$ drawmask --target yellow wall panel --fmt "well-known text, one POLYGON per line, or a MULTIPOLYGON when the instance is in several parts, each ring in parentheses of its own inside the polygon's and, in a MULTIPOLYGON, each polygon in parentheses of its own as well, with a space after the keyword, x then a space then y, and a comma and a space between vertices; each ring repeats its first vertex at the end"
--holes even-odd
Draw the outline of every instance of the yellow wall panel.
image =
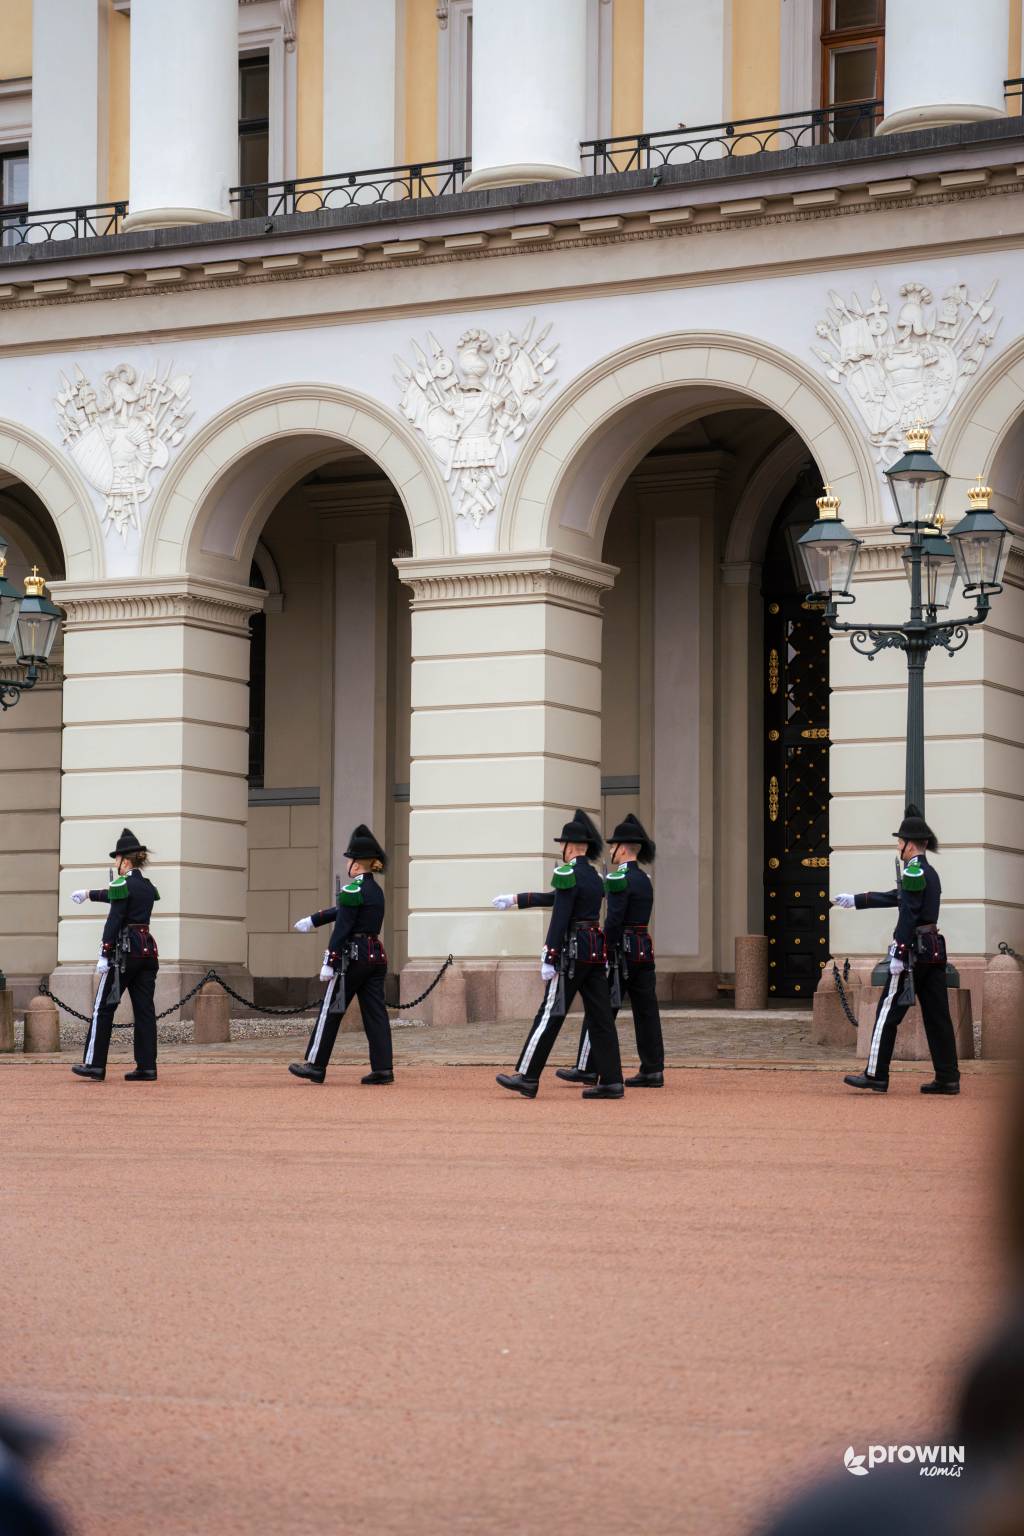
POLYGON ((130 101, 130 22, 127 16, 112 10, 108 22, 107 40, 108 58, 108 177, 107 197, 111 202, 129 197, 130 101))
POLYGON ((739 119, 771 115, 780 109, 780 46, 781 0, 732 0, 732 118, 739 119))
POLYGON ((404 159, 407 164, 437 159, 438 31, 435 0, 406 0, 405 19, 405 136, 404 159))
POLYGON ((0 79, 13 79, 32 75, 32 0, 0 0, 0 79))
POLYGON ((613 27, 612 100, 612 135, 639 133, 643 126, 643 0, 614 0, 613 27))
MULTIPOLYGON (((1022 6, 1018 3, 1011 3, 1009 9, 1009 25, 1007 78, 1017 79, 1024 73, 1024 51, 1022 51, 1022 6)), ((1024 109, 1024 99, 1011 97, 1008 110, 1012 113, 1021 113, 1024 109)))
POLYGON ((324 0, 298 0, 297 15, 297 176, 301 178, 323 174, 323 108, 324 0))

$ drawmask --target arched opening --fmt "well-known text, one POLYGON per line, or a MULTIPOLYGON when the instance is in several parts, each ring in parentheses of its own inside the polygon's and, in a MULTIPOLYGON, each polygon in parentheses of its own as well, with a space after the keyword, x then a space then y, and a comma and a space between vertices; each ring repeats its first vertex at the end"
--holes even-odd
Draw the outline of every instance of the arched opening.
MULTIPOLYGON (((61 824, 60 792, 63 713, 63 646, 60 638, 35 687, 0 717, 2 748, 0 755, 0 962, 18 1009, 35 993, 40 975, 48 974, 56 963, 61 824)), ((65 576, 64 556, 56 524, 37 494, 22 480, 0 474, 0 537, 7 546, 7 580, 20 589, 26 576, 36 565, 49 582, 65 576)), ((0 678, 25 681, 24 669, 17 667, 12 646, 0 649, 0 678)))

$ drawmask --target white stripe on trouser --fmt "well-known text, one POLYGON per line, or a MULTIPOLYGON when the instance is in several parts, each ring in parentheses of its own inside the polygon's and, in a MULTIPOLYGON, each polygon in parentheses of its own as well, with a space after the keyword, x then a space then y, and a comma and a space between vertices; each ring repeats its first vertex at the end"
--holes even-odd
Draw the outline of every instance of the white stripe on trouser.
POLYGON ((588 1029, 585 1028, 581 1039, 578 1065, 578 1069, 582 1071, 586 1070, 591 1048, 591 1043, 588 1029))
POLYGON ((866 1069, 867 1075, 874 1077, 883 1029, 890 1012, 900 980, 900 972, 890 975, 890 983, 877 1017, 872 1037, 868 1061, 866 1069))
POLYGON ((84 1061, 84 1065, 93 1065, 98 1023, 98 1017, 105 989, 113 973, 109 971, 102 973, 96 995, 84 1061))
POLYGON ((548 983, 548 989, 544 1007, 537 1025, 528 1041, 521 1058, 518 1070, 521 1075, 527 1075, 527 1069, 538 1044, 550 1020, 557 992, 559 979, 557 975, 548 983))
POLYGON ((326 991, 316 1027, 306 1058, 307 1062, 314 1062, 321 1041, 338 977, 336 975, 331 978, 326 991))

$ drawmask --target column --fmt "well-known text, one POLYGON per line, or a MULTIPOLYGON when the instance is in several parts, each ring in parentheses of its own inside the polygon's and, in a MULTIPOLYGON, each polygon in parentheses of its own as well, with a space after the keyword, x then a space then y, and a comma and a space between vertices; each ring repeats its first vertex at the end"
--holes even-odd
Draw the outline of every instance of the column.
POLYGON ((512 6, 505 0, 476 0, 473 17, 472 150, 473 172, 466 185, 470 190, 579 176, 579 147, 586 121, 587 0, 559 0, 556 20, 549 0, 519 0, 512 6))
POLYGON ((327 174, 393 166, 404 159, 400 86, 405 62, 400 58, 396 0, 324 0, 324 51, 323 172, 327 174))
POLYGON ((153 924, 162 959, 156 1003, 164 1008, 190 988, 210 965, 247 991, 246 949, 249 614, 261 605, 263 594, 212 578, 180 578, 53 584, 55 599, 66 610, 58 958, 53 989, 79 1009, 91 998, 103 916, 95 906, 70 904, 72 889, 104 885, 114 838, 126 823, 152 851, 152 879, 161 893, 153 924))
POLYGON ((395 562, 412 591, 412 680, 409 957, 402 990, 430 976, 449 951, 464 959, 470 1017, 526 1017, 537 1004, 539 958, 546 926, 544 911, 496 913, 489 904, 496 893, 548 888, 557 851, 555 837, 577 804, 599 821, 601 734, 601 592, 613 583, 615 567, 550 551, 431 561, 411 559, 395 562))
POLYGON ((887 133, 989 119, 1004 116, 1003 82, 1007 56, 1008 18, 1007 0, 979 0, 967 10, 955 0, 888 0, 886 11, 884 106, 886 115, 877 132, 887 133))
POLYGON ((227 192, 238 180, 238 77, 237 0, 137 0, 133 2, 131 20, 130 211, 124 227, 130 229, 219 221, 232 216, 227 192))
POLYGON ((91 205, 106 200, 107 164, 106 36, 107 6, 103 0, 41 0, 32 7, 32 135, 30 165, 30 206, 33 210, 91 205))
POLYGON ((690 127, 724 122, 731 109, 731 55, 728 0, 692 0, 684 6, 676 0, 644 0, 644 70, 643 123, 645 131, 673 130, 680 122, 690 127))

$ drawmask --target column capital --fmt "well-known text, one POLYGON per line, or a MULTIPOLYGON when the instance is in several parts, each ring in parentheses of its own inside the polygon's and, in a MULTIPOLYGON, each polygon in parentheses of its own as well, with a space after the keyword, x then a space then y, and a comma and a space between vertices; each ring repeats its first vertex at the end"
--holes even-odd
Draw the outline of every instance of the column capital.
POLYGON ((400 577, 413 590, 413 608, 492 606, 497 604, 553 602, 587 612, 600 613, 600 595, 613 586, 618 567, 551 549, 529 551, 497 552, 485 555, 452 556, 444 559, 400 558, 393 561, 400 577))
POLYGON ((247 633, 249 616, 261 610, 267 594, 259 590, 209 577, 182 576, 178 577, 142 577, 86 582, 57 581, 49 584, 54 600, 66 611, 66 631, 189 624, 226 633, 247 633))

